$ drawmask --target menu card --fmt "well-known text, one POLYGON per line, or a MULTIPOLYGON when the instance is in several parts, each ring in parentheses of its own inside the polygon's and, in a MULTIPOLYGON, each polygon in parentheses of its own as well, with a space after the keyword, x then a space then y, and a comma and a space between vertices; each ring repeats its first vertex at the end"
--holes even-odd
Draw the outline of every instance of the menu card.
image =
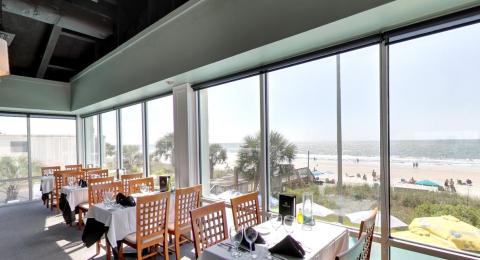
POLYGON ((287 215, 291 215, 295 217, 296 215, 296 206, 295 208, 296 202, 296 196, 293 194, 279 194, 279 214, 283 217, 287 215))

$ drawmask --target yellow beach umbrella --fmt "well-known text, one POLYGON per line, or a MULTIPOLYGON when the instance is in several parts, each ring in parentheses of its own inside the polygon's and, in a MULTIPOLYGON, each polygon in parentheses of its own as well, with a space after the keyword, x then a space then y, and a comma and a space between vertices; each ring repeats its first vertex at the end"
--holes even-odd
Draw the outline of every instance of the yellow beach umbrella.
POLYGON ((412 230, 395 232, 391 234, 393 237, 413 241, 443 248, 454 249, 459 250, 454 243, 448 240, 443 239, 423 229, 419 228, 413 228, 412 230))
POLYGON ((409 226, 409 230, 415 230, 419 228, 427 231, 433 235, 445 240, 452 241, 458 249, 472 251, 480 251, 480 229, 479 229, 452 216, 446 216, 417 218, 413 220, 409 226))

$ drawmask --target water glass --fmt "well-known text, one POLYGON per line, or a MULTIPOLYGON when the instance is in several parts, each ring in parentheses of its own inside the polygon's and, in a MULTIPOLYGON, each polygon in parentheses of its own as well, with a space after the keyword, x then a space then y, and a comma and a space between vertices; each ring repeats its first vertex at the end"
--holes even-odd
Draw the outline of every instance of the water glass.
POLYGON ((274 213, 271 213, 270 216, 270 222, 275 232, 278 228, 280 228, 282 224, 282 215, 274 213))
POLYGON ((253 259, 257 258, 257 255, 252 252, 252 242, 253 244, 256 240, 258 236, 258 234, 256 230, 252 228, 247 228, 246 230, 245 228, 244 235, 246 240, 249 244, 250 253, 250 257, 253 259))
POLYGON ((233 227, 230 227, 230 238, 232 242, 235 247, 235 251, 232 252, 232 256, 235 258, 237 258, 241 256, 242 255, 240 251, 239 252, 239 247, 243 238, 244 234, 243 233, 243 229, 241 229, 237 231, 235 227, 231 226, 233 227))
POLYGON ((288 234, 292 234, 293 232, 293 224, 295 220, 295 218, 291 215, 286 215, 284 218, 284 225, 285 229, 288 234))

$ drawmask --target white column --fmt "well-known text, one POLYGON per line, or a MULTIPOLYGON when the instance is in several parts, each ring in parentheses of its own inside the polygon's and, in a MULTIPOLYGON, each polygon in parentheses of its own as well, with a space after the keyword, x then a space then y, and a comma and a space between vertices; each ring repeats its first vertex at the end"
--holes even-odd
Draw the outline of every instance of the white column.
POLYGON ((182 187, 187 187, 198 183, 197 151, 196 128, 196 107, 195 94, 189 83, 173 87, 174 124, 174 147, 175 181, 175 185, 177 188, 182 187))
POLYGON ((77 115, 76 120, 76 135, 77 155, 77 163, 84 165, 85 164, 85 160, 84 155, 85 155, 84 150, 85 149, 84 144, 84 135, 85 135, 84 131, 83 120, 80 116, 77 115))
POLYGON ((203 195, 209 195, 211 187, 210 180, 209 154, 209 145, 208 118, 208 89, 205 89, 199 92, 201 103, 198 107, 199 109, 199 118, 198 118, 200 130, 200 147, 199 149, 200 157, 202 192, 203 195))

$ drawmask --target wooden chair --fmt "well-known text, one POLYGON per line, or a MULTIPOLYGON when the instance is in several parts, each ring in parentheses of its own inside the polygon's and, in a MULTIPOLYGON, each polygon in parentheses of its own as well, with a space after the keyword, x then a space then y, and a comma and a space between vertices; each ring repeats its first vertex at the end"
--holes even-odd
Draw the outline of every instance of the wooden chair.
POLYGON ((78 171, 82 171, 82 166, 81 164, 77 164, 75 165, 65 165, 65 170, 78 171))
POLYGON ((176 254, 176 260, 181 259, 181 252, 180 248, 181 244, 193 241, 189 238, 192 229, 190 221, 190 210, 200 207, 200 203, 202 186, 200 185, 190 187, 177 189, 175 192, 175 201, 174 210, 173 223, 169 223, 168 228, 168 233, 174 236, 174 246, 176 254))
POLYGON ((123 193, 123 184, 120 182, 113 182, 111 183, 104 184, 100 184, 93 186, 92 185, 93 200, 93 204, 95 204, 100 203, 104 201, 104 192, 112 192, 115 197, 118 193, 123 193))
POLYGON ((59 166, 52 166, 48 167, 41 167, 41 172, 42 176, 47 176, 51 173, 53 173, 57 171, 60 171, 61 169, 61 167, 59 166))
POLYGON ((362 259, 368 259, 370 258, 370 254, 373 241, 374 232, 375 226, 376 214, 377 216, 378 209, 374 209, 371 216, 366 219, 362 221, 361 222, 358 237, 359 240, 365 232, 366 239, 365 237, 365 258, 362 259))
POLYGON ((65 171, 65 173, 63 175, 63 183, 64 185, 68 185, 68 178, 74 177, 74 182, 78 184, 79 181, 83 179, 84 179, 84 173, 81 171, 65 171))
POLYGON ((108 170, 107 169, 101 170, 103 169, 98 169, 94 170, 89 170, 85 171, 85 178, 88 184, 90 180, 96 178, 104 178, 109 176, 108 170))
POLYGON ((228 239, 228 232, 226 215, 225 204, 224 202, 217 202, 219 203, 214 203, 207 206, 201 207, 190 211, 192 230, 195 248, 195 252, 197 259, 202 254, 203 250, 216 244, 228 239))
POLYGON ((114 182, 114 178, 113 176, 111 177, 95 178, 88 180, 87 184, 88 186, 88 202, 80 204, 79 207, 79 223, 83 225, 83 214, 85 214, 93 204, 93 196, 94 198, 93 190, 93 186, 104 184, 112 183, 114 182))
POLYGON ((50 196, 50 202, 52 212, 53 210, 54 205, 56 208, 56 212, 59 213, 59 204, 61 189, 63 186, 63 174, 70 171, 56 171, 58 172, 54 172, 54 189, 52 193, 52 196, 50 196))
POLYGON ((122 182, 124 186, 124 189, 125 195, 129 195, 130 194, 128 188, 129 188, 128 184, 130 180, 134 179, 138 179, 143 178, 143 173, 136 173, 134 174, 125 174, 120 177, 122 182))
POLYGON ((232 213, 233 215, 234 225, 237 230, 244 228, 251 227, 259 224, 262 222, 261 219, 260 208, 258 200, 258 192, 253 192, 247 194, 241 195, 231 199, 232 213))
POLYGON ((140 188, 142 185, 146 185, 149 187, 149 191, 154 191, 154 181, 153 177, 151 177, 147 178, 135 179, 130 180, 128 184, 129 188, 128 187, 129 194, 138 193, 142 192, 141 191, 140 188))
MULTIPOLYGON (((52 174, 56 172, 61 170, 61 167, 59 166, 52 166, 48 167, 41 167, 41 176, 47 176, 52 173, 52 174)), ((43 204, 48 208, 49 208, 50 202, 50 197, 52 196, 52 192, 51 191, 45 199, 43 196, 42 194, 42 196, 43 204)))
POLYGON ((128 235, 121 241, 119 243, 118 247, 120 259, 124 259, 122 242, 137 250, 137 259, 142 259, 151 257, 159 254, 158 249, 159 245, 163 244, 163 254, 165 260, 169 260, 168 245, 168 234, 167 230, 169 205, 169 192, 165 192, 153 195, 144 196, 137 198, 136 213, 136 232, 128 235), (149 247, 150 251, 147 255, 143 256, 142 250, 149 247))
POLYGON ((87 174, 92 171, 101 170, 101 168, 97 167, 93 168, 82 168, 82 170, 80 170, 84 173, 85 179, 86 180, 87 178, 87 174))
POLYGON ((366 242, 366 236, 364 233, 352 247, 343 252, 336 256, 335 260, 353 260, 351 259, 360 260, 368 260, 369 258, 370 257, 365 254, 366 242))

